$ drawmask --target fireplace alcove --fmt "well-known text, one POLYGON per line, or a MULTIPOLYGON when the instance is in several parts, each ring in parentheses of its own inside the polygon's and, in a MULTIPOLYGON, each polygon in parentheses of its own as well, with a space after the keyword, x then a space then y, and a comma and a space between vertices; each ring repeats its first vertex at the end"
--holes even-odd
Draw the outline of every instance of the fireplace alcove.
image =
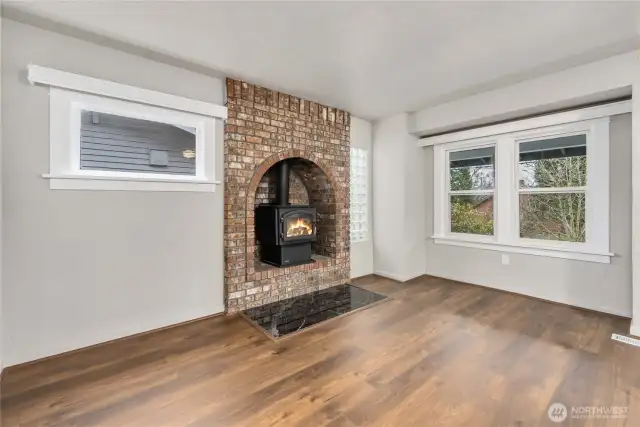
POLYGON ((336 225, 335 198, 330 181, 325 172, 314 162, 298 157, 292 157, 280 161, 271 166, 262 176, 256 189, 254 201, 255 215, 252 233, 254 246, 253 261, 255 272, 265 272, 275 269, 274 274, 278 275, 277 270, 290 270, 290 266, 298 265, 301 269, 310 269, 325 266, 336 254, 336 225))
POLYGON ((227 311, 232 313, 311 293, 350 282, 349 203, 349 180, 351 117, 348 112, 242 81, 227 79, 227 97, 228 119, 225 126, 224 161, 224 198, 225 290, 227 311), (316 241, 311 243, 314 262, 292 266, 278 267, 256 261, 262 248, 256 240, 255 225, 255 204, 266 203, 275 198, 275 176, 269 170, 279 162, 286 159, 291 162, 289 203, 309 205, 316 209, 316 241))

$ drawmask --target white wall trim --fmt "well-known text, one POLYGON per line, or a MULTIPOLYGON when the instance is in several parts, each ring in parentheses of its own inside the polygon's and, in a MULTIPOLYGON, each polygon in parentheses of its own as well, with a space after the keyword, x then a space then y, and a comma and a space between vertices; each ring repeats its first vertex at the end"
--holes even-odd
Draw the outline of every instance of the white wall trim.
POLYGON ((219 181, 176 179, 148 178, 136 178, 134 181, 129 178, 109 177, 100 177, 96 176, 86 177, 75 175, 57 175, 43 174, 43 178, 49 179, 50 189, 61 190, 100 190, 123 191, 156 191, 179 192, 214 192, 217 185, 221 185, 219 181))
MULTIPOLYGON (((609 218, 609 126, 609 116, 593 119, 515 132, 502 132, 496 135, 486 135, 479 139, 450 142, 446 144, 439 144, 434 147, 434 234, 435 243, 499 251, 517 252, 535 255, 603 263, 610 263, 609 242, 610 223, 609 218), (572 135, 585 135, 587 156, 587 187, 532 189, 522 188, 518 185, 519 175, 519 143, 572 135), (586 242, 569 242, 521 238, 520 233, 520 221, 519 200, 522 193, 551 193, 584 192, 586 200, 585 214, 586 222, 586 242), (465 150, 484 148, 489 146, 495 147, 495 177, 493 189, 487 190, 451 191, 449 179, 450 153, 465 150), (451 229, 451 212, 450 197, 456 194, 494 194, 493 212, 494 228, 491 236, 453 233, 451 229)), ((499 132, 500 125, 493 128, 499 132)))
POLYGON ((436 278, 441 278, 467 284, 474 285, 506 292, 549 302, 550 303, 557 303, 561 304, 599 312, 627 318, 631 318, 631 313, 608 308, 605 309, 576 304, 575 301, 568 301, 561 299, 553 299, 543 296, 526 293, 519 289, 512 289, 488 285, 485 283, 481 283, 474 280, 462 279, 447 275, 437 274, 432 274, 426 271, 425 275, 436 278))
MULTIPOLYGON (((632 291, 633 323, 631 327, 631 332, 633 335, 640 336, 640 114, 632 114, 632 169, 631 173, 632 185, 632 216, 631 239, 632 249, 631 253, 632 261, 632 291)), ((637 111, 640 108, 640 60, 638 59, 637 52, 634 52, 635 56, 635 61, 633 65, 633 74, 634 78, 632 88, 632 101, 637 111)), ((640 20, 638 22, 638 30, 640 33, 640 20)), ((640 18, 640 11, 638 17, 640 18)))
POLYGON ((423 273, 414 274, 406 275, 398 274, 390 272, 375 270, 374 273, 376 275, 387 278, 397 281, 402 282, 406 282, 412 279, 419 277, 423 275, 423 273))
POLYGON ((420 139, 417 144, 422 147, 454 142, 464 141, 527 130, 595 119, 620 114, 630 113, 632 110, 632 101, 629 100, 559 113, 536 117, 505 123, 487 126, 420 139))
POLYGON ((610 263, 610 258, 614 256, 614 253, 581 252, 565 250, 558 248, 545 248, 538 246, 513 245, 501 243, 475 241, 471 241, 448 236, 433 236, 434 243, 439 244, 503 252, 517 253, 540 256, 576 260, 601 263, 610 263))
POLYGON ((183 111, 223 119, 227 119, 227 108, 223 106, 178 96, 122 84, 100 79, 67 72, 32 64, 28 66, 28 79, 31 84, 40 84, 103 96, 183 111))
POLYGON ((50 89, 50 169, 48 174, 42 174, 43 178, 50 179, 50 188, 58 190, 76 189, 81 190, 117 190, 162 191, 163 186, 168 191, 213 191, 220 182, 215 180, 215 158, 218 130, 222 125, 222 121, 217 118, 150 105, 144 105, 130 101, 83 93, 55 87, 50 89), (194 175, 175 175, 163 173, 95 170, 81 168, 80 154, 81 150, 81 115, 83 110, 93 111, 172 125, 181 125, 195 129, 195 144, 196 158, 194 175))

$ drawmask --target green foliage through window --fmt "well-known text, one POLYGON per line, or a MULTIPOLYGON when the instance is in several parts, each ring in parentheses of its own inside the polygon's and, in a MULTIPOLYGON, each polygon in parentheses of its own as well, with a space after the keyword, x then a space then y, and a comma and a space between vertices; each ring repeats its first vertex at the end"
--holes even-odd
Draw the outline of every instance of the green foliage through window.
MULTIPOLYGON (((525 238, 542 239, 575 242, 585 242, 586 236, 586 197, 583 189, 570 193, 525 193, 520 195, 520 236, 525 238)), ((586 185, 587 169, 587 160, 586 155, 520 162, 520 167, 522 179, 520 187, 553 188, 582 187, 586 185)))
POLYGON ((486 235, 493 235, 493 196, 451 196, 451 231, 455 233, 460 233, 486 235))

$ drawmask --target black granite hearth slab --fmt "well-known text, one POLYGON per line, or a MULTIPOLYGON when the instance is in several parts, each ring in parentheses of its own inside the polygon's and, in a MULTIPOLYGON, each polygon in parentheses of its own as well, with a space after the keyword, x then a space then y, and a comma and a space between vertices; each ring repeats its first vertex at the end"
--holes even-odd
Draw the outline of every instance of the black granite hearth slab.
POLYGON ((243 311, 244 316, 261 328, 269 335, 274 338, 282 337, 304 329, 322 322, 348 313, 387 299, 389 297, 348 284, 344 284, 321 290, 243 311))

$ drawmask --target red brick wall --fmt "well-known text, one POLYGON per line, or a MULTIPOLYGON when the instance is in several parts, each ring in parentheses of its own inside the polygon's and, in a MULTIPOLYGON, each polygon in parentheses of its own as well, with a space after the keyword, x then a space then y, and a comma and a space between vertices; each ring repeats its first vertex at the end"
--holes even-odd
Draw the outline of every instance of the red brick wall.
POLYGON ((348 245, 349 233, 349 138, 350 114, 343 111, 239 81, 227 79, 227 94, 228 118, 225 131, 225 285, 228 311, 233 312, 302 294, 349 281, 350 262, 348 245), (313 247, 315 253, 325 257, 312 264, 282 268, 268 266, 256 261, 258 248, 255 238, 254 209, 256 204, 267 202, 275 196, 274 178, 269 168, 282 159, 291 159, 290 203, 310 204, 317 208, 318 218, 317 228, 318 240, 313 247))
MULTIPOLYGON (((274 201, 276 196, 276 183, 277 175, 276 170, 272 168, 264 174, 257 188, 255 199, 255 205, 270 203, 274 201)), ((289 203, 294 204, 309 204, 309 199, 308 192, 301 179, 297 173, 291 172, 289 181, 290 185, 289 192, 289 203)))

